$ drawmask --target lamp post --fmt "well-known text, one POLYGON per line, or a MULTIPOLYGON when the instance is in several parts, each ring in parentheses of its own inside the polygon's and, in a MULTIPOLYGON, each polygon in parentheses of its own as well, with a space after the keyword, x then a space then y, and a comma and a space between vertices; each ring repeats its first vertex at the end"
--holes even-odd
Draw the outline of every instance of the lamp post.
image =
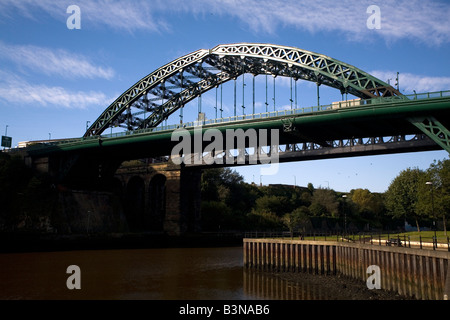
MULTIPOLYGON (((10 125, 6 125, 5 133, 5 137, 7 137, 7 133, 8 127, 10 125)), ((6 149, 6 145, 3 149, 4 151, 6 149)))
POLYGON ((434 233, 433 248, 435 250, 437 246, 436 226, 436 219, 434 209, 434 197, 433 186, 433 182, 427 180, 426 185, 430 185, 431 193, 432 204, 432 208, 433 222, 434 233))
POLYGON ((343 208, 344 212, 344 232, 346 236, 347 232, 347 226, 346 226, 347 224, 346 219, 347 221, 346 216, 345 204, 347 196, 347 194, 346 196, 345 194, 341 197, 344 198, 343 208))

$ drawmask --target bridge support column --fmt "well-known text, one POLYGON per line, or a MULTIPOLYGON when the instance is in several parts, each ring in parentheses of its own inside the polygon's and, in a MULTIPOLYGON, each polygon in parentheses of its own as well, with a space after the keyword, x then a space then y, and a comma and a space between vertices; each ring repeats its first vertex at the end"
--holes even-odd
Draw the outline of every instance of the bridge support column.
POLYGON ((140 199, 138 195, 130 194, 130 190, 125 196, 125 209, 128 213, 129 219, 134 219, 128 221, 129 227, 131 232, 153 231, 161 231, 171 235, 181 235, 190 232, 195 232, 200 231, 200 224, 201 192, 200 188, 201 174, 201 170, 196 168, 186 168, 169 162, 149 163, 132 161, 123 164, 117 171, 115 176, 124 185, 126 191, 131 181, 142 181, 143 188, 139 189, 129 189, 133 192, 142 192, 142 198, 146 198, 142 203, 142 210, 138 213, 134 212, 136 209, 134 203, 136 199, 140 199), (136 214, 144 216, 136 218, 136 214))
POLYGON ((167 179, 166 184, 166 214, 164 222, 164 231, 171 235, 180 235, 189 232, 195 232, 200 231, 200 220, 201 192, 200 188, 201 170, 197 169, 188 169, 183 168, 171 172, 170 175, 166 175, 167 179))

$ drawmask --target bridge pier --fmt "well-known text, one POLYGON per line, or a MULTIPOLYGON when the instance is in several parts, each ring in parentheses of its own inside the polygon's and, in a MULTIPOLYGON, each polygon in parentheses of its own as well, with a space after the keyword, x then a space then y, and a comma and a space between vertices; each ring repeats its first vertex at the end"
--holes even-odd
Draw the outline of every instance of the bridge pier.
POLYGON ((62 233, 85 233, 88 229, 92 232, 110 233, 137 232, 135 233, 149 232, 162 233, 175 236, 200 231, 201 207, 201 194, 200 185, 202 172, 200 168, 192 167, 188 168, 183 165, 177 165, 165 159, 149 159, 125 161, 120 166, 120 161, 115 160, 109 163, 101 158, 88 158, 76 163, 80 158, 73 156, 29 156, 25 151, 21 156, 25 162, 33 171, 49 175, 59 194, 60 220, 63 226, 58 228, 62 233))
POLYGON ((149 163, 137 161, 130 161, 123 164, 115 173, 114 178, 119 181, 122 189, 124 208, 130 230, 138 232, 145 231, 155 231, 164 232, 170 235, 180 235, 190 232, 200 231, 200 216, 201 196, 200 191, 201 169, 187 168, 169 162, 149 163))

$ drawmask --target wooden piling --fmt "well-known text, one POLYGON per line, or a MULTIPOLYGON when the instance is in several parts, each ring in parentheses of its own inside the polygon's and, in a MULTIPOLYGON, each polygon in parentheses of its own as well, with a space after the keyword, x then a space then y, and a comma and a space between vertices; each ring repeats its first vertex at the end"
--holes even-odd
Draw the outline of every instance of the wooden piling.
MULTIPOLYGON (((368 266, 377 264, 380 268, 381 288, 397 292, 402 295, 415 297, 417 299, 443 299, 445 293, 450 291, 449 268, 450 252, 391 247, 376 246, 368 244, 315 241, 293 240, 244 239, 243 250, 243 259, 244 267, 249 269, 272 270, 283 272, 306 272, 324 274, 339 274, 361 280, 366 281, 368 276, 366 272, 368 266)), ((271 289, 264 284, 262 280, 255 280, 262 282, 257 285, 266 286, 251 289, 260 292, 271 289)), ((257 276, 251 275, 245 275, 246 288, 250 288, 248 282, 252 282, 257 276)), ((278 293, 286 297, 294 295, 294 293, 286 291, 278 293)))

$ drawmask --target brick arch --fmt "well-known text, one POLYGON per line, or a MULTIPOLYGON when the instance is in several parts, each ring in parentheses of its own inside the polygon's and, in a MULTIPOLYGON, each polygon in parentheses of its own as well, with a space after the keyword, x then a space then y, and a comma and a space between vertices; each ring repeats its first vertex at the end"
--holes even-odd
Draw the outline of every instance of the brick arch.
POLYGON ((145 186, 144 179, 139 176, 132 176, 128 181, 126 185, 124 199, 125 214, 127 219, 128 225, 130 231, 143 231, 144 224, 145 204, 145 186))

